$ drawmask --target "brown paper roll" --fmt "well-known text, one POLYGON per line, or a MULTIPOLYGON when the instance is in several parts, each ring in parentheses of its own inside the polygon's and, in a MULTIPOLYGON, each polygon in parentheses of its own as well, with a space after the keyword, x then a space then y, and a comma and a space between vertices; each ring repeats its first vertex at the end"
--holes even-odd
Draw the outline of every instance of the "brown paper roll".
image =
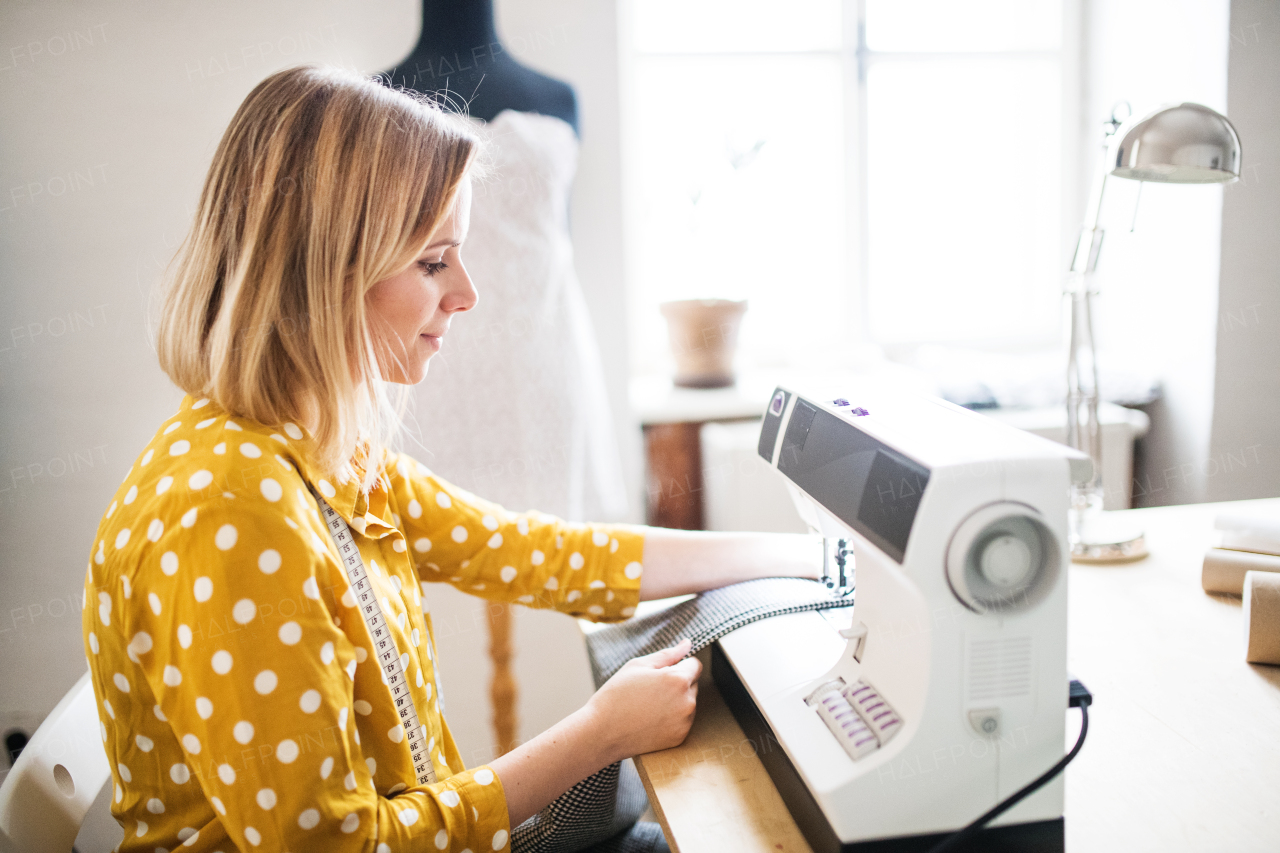
POLYGON ((1280 572, 1280 556, 1267 555, 1248 552, 1211 548, 1206 553, 1202 568, 1202 585, 1205 592, 1239 595, 1243 592, 1245 573, 1249 571, 1270 572, 1280 572))
POLYGON ((1243 591, 1243 609, 1246 651, 1247 662, 1280 665, 1280 573, 1249 571, 1245 576, 1243 591))

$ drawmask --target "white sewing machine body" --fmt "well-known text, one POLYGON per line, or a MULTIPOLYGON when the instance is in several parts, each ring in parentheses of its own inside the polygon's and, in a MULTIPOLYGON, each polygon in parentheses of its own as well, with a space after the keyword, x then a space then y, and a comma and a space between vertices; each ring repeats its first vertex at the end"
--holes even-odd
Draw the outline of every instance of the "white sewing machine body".
MULTIPOLYGON (((760 454, 786 477, 801 514, 823 537, 851 542, 856 576, 854 609, 774 617, 739 629, 720 640, 713 669, 729 704, 752 738, 772 734, 780 748, 758 740, 760 755, 814 850, 927 849, 944 833, 963 827, 1038 776, 1063 757, 1068 690, 1066 663, 1067 504, 1070 476, 1083 477, 1090 462, 1082 454, 936 399, 871 388, 845 389, 842 397, 804 396, 779 387, 762 424, 760 454)), ((1024 849, 1062 849, 1063 781, 1059 776, 996 820, 991 826, 1021 825, 1024 849)))

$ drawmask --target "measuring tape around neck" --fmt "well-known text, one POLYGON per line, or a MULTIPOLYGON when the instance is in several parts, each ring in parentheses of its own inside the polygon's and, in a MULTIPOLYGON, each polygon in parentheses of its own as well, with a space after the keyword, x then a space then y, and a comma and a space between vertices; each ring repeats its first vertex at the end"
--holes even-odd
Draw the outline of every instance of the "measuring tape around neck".
POLYGON ((418 785, 435 784, 437 778, 427 744, 425 728, 420 721, 400 659, 400 653, 389 630, 384 614, 375 594, 362 558, 345 521, 322 497, 313 492, 350 583, 351 589, 374 643, 375 653, 390 690, 393 701, 407 736, 418 785))

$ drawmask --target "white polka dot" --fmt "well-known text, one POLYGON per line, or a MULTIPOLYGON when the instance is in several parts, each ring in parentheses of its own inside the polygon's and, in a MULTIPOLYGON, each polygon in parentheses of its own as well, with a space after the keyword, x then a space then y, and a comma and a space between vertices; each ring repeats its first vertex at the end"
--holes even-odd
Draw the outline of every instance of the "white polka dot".
POLYGON ((320 773, 322 779, 327 779, 331 773, 334 765, 334 759, 331 757, 326 757, 322 763, 320 773))
POLYGON ((182 744, 185 750, 193 755, 201 752, 202 746, 198 738, 193 734, 188 733, 182 737, 182 744))
POLYGON ((517 520, 516 525, 517 531, 523 535, 527 535, 529 531, 529 527, 528 518, 522 517, 517 520))
POLYGON ((113 677, 113 681, 116 687, 121 691, 125 693, 129 693, 131 688, 129 682, 123 674, 116 672, 113 677))
POLYGON ((196 429, 204 429, 213 424, 216 420, 216 418, 209 418, 196 423, 196 429))
POLYGON ((618 549, 620 544, 617 539, 611 539, 610 544, 610 553, 616 553, 618 549))
POLYGON ((442 508, 447 508, 451 507, 452 503, 450 496, 445 492, 441 491, 436 493, 436 503, 442 508))
POLYGON ((215 535, 215 543, 218 549, 224 551, 228 550, 234 546, 238 538, 238 531, 232 524, 225 524, 220 527, 215 535))
POLYGON ((154 451, 153 449, 148 449, 141 459, 141 463, 140 464, 144 466, 150 462, 153 457, 154 451))
POLYGON ((148 526, 147 536, 150 541, 157 542, 162 535, 164 530, 164 523, 159 519, 153 519, 148 526))
POLYGON ((285 645, 295 645, 301 640, 302 633, 300 626, 295 622, 291 621, 282 625, 277 633, 279 638, 285 645))
POLYGON ((128 542, 130 538, 130 530, 126 528, 118 532, 114 545, 118 549, 123 548, 128 542))
POLYGON ((242 427, 236 423, 230 420, 228 420, 225 425, 224 429, 235 431, 243 431, 242 427))
POLYGON ((171 456, 177 456, 182 455, 188 452, 190 448, 190 443, 185 439, 174 442, 170 447, 169 452, 171 456))
POLYGON ((440 829, 437 833, 434 839, 435 847, 440 850, 444 850, 449 845, 449 835, 446 829, 440 829))
POLYGON ((277 747, 276 752, 277 759, 281 762, 287 764, 291 763, 297 759, 299 752, 298 744, 293 739, 285 739, 280 742, 277 747))
POLYGON ((349 679, 354 680, 354 676, 357 664, 357 663, 353 658, 344 669, 349 679))
POLYGON ((244 831, 245 838, 255 847, 260 845, 261 841, 261 835, 253 826, 247 826, 244 831))
POLYGON ((634 615, 636 611, 636 607, 629 606, 625 607, 620 611, 622 616, 626 617, 630 617, 634 615))
POLYGON ((400 811, 397 816, 401 823, 406 826, 411 826, 416 823, 419 818, 419 814, 414 808, 410 807, 400 811))
POLYGON ((536 549, 532 551, 530 559, 532 566, 540 566, 545 560, 545 554, 540 550, 536 549))
MULTIPOLYGON (((423 687, 424 681, 421 669, 420 668, 415 672, 416 678, 416 683, 419 688, 423 687)), ((429 701, 430 695, 429 690, 427 697, 429 701)))
POLYGON ((319 600, 320 596, 318 585, 314 577, 309 577, 304 581, 303 588, 304 595, 308 598, 314 600, 319 600))
POLYGON ((127 492, 123 501, 125 505, 129 505, 136 499, 138 492, 136 485, 132 485, 127 492))
POLYGON ((402 725, 397 724, 388 730, 388 738, 394 743, 401 743, 404 739, 404 730, 402 725))
POLYGON ((588 608, 588 614, 599 616, 604 614, 604 609, 599 605, 593 605, 588 608))
POLYGON ((104 699, 103 704, 104 708, 111 719, 115 719, 116 715, 115 714, 114 709, 109 700, 104 699))
POLYGON ((320 658, 323 663, 327 665, 332 663, 335 658, 335 652, 333 642, 326 642, 322 647, 320 653, 320 658))
POLYGON ((604 589, 606 586, 605 581, 597 579, 590 582, 587 586, 591 589, 604 589))
POLYGON ((191 408, 194 410, 202 408, 209 403, 209 398, 201 398, 193 403, 191 408))
POLYGON ((247 624, 253 620, 257 613, 257 605, 250 599, 247 598, 237 601, 233 607, 232 615, 234 620, 239 624, 247 624))
POLYGON ((225 454, 226 450, 226 442, 220 442, 214 446, 213 451, 216 455, 221 455, 225 454))
POLYGON ((179 624, 177 631, 178 639, 181 647, 185 649, 190 647, 193 637, 190 627, 185 624, 179 624))
POLYGON ((354 772, 348 772, 344 778, 343 783, 345 789, 349 791, 355 790, 357 783, 354 772))
POLYGON ((149 828, 148 824, 144 821, 138 821, 136 832, 136 837, 141 837, 145 836, 149 828))
POLYGON ((581 592, 578 590, 571 590, 567 596, 567 602, 571 603, 581 598, 581 592))
POLYGON ((458 806, 460 802, 460 798, 457 792, 453 790, 444 790, 439 795, 439 801, 450 808, 458 806))
POLYGON ((573 552, 570 557, 569 562, 570 568, 574 570, 579 570, 584 566, 585 562, 583 556, 578 552, 573 552))
POLYGON ((197 508, 192 508, 182 515, 180 522, 184 528, 191 528, 195 523, 197 516, 197 508))
POLYGON ((153 706, 153 712, 155 716, 159 721, 163 722, 167 722, 167 718, 158 704, 153 706))
POLYGON ((496 851, 503 849, 506 845, 508 840, 508 834, 506 830, 499 829, 494 835, 492 841, 492 849, 496 851))
POLYGON ((213 712, 213 703, 206 697, 197 697, 196 702, 197 714, 203 719, 209 719, 213 712))
POLYGON ((138 748, 143 752, 150 752, 154 747, 154 741, 146 736, 140 734, 135 737, 135 742, 138 748))
POLYGON ((371 756, 365 758, 366 765, 369 770, 371 776, 376 774, 377 762, 375 758, 371 756))
POLYGON ((301 709, 306 713, 313 713, 320 707, 321 701, 321 695, 318 690, 311 689, 302 694, 299 704, 301 709))
POLYGON ((468 532, 465 527, 461 525, 456 525, 451 532, 451 537, 455 542, 460 543, 465 542, 468 537, 468 532))
POLYGON ((264 478, 260 484, 260 490, 262 495, 270 502, 276 502, 281 499, 283 492, 281 485, 274 478, 264 478))
POLYGON ((153 814, 160 814, 165 811, 165 807, 162 801, 156 798, 150 798, 147 802, 146 807, 149 812, 153 814))
POLYGON ((283 426, 285 433, 291 438, 295 440, 299 440, 303 438, 303 434, 299 427, 290 422, 286 422, 283 426))
POLYGON ((432 544, 428 538, 424 537, 419 537, 414 542, 415 551, 419 553, 425 553, 431 550, 432 544))
POLYGON ((218 766, 217 771, 217 775, 223 784, 230 785, 234 783, 236 779, 236 774, 234 768, 225 763, 218 766))
POLYGON ((151 609, 155 615, 160 615, 162 608, 162 604, 161 600, 157 594, 153 592, 148 594, 148 602, 151 609))
POLYGON ((99 592, 99 607, 98 611, 100 619, 104 625, 110 626, 110 616, 112 608, 112 600, 109 594, 105 592, 99 592))
POLYGON ((348 834, 355 832, 360 823, 359 815, 353 812, 347 815, 340 826, 342 832, 348 834))
POLYGON ((213 480, 213 476, 211 472, 207 470, 200 470, 191 475, 188 482, 189 488, 196 491, 203 490, 211 484, 213 480))
POLYGON ((486 786, 492 783, 494 779, 494 775, 490 769, 486 768, 482 768, 473 774, 473 778, 479 785, 486 786))
POLYGON ((261 695, 267 695, 274 691, 278 683, 278 679, 275 673, 271 670, 263 670, 254 678, 254 689, 261 695))
POLYGON ((247 457, 256 459, 261 457, 262 453, 261 449, 254 444, 246 442, 241 444, 239 449, 242 454, 247 457))
POLYGON ((193 585, 193 593, 197 602, 203 602, 209 600, 213 593, 213 586, 212 581, 208 576, 203 576, 196 579, 193 585))
POLYGON ((119 774, 122 780, 126 783, 131 783, 132 781, 131 772, 127 766, 122 763, 118 763, 117 768, 119 774))
POLYGON ((256 795, 256 801, 260 808, 267 810, 273 809, 277 802, 277 796, 273 789, 269 788, 261 788, 256 795))
POLYGON ((640 562, 629 562, 624 569, 625 576, 630 579, 635 579, 640 577, 642 573, 642 566, 640 562))
POLYGON ((354 651, 357 663, 362 663, 368 658, 368 651, 362 646, 355 646, 354 651))
POLYGON ((223 816, 226 816, 227 812, 226 807, 218 797, 215 796, 210 798, 210 802, 218 813, 223 816))
POLYGON ((325 498, 332 498, 336 495, 336 491, 332 485, 326 479, 320 479, 317 484, 320 491, 325 498))
POLYGON ((180 428, 183 424, 179 421, 175 421, 167 426, 162 434, 167 435, 180 428))
POLYGON ((233 661, 230 653, 224 650, 218 650, 212 657, 212 667, 217 674, 224 675, 231 670, 233 661))
POLYGON ((274 573, 280 568, 282 561, 280 553, 273 549, 267 549, 262 552, 258 559, 258 568, 264 573, 269 575, 274 573))
POLYGON ((501 533, 494 533, 487 542, 489 548, 494 549, 500 548, 503 542, 503 538, 501 533))
MULTIPOLYGON (((150 652, 153 647, 153 642, 151 636, 146 632, 139 632, 134 635, 129 644, 128 649, 130 656, 136 660, 137 656, 150 652)), ((94 644, 96 647, 96 637, 94 644)))
POLYGON ((407 507, 408 514, 415 519, 420 518, 422 514, 422 505, 415 499, 411 499, 408 504, 407 507))
POLYGON ((344 592, 340 600, 345 607, 351 608, 356 606, 356 602, 354 590, 352 588, 348 587, 344 592))
POLYGON ((236 723, 233 729, 233 736, 238 743, 247 744, 253 739, 254 731, 254 727, 250 722, 242 720, 236 723))
POLYGON ((372 711, 372 705, 365 700, 360 699, 353 702, 355 711, 363 716, 369 715, 372 711))
POLYGON ((91 649, 94 654, 98 654, 100 649, 99 642, 95 633, 91 631, 89 634, 89 644, 91 649))
POLYGON ((182 676, 181 672, 178 668, 171 665, 165 665, 162 678, 165 685, 171 687, 176 687, 180 685, 182 681, 182 676))
POLYGON ((609 540, 609 535, 603 531, 597 530, 593 532, 592 539, 593 544, 599 547, 602 547, 608 544, 609 540))
POLYGON ((163 554, 160 560, 161 571, 167 576, 171 576, 176 573, 179 563, 176 553, 172 551, 168 551, 163 554))
POLYGON ((548 578, 544 585, 547 590, 553 590, 553 591, 558 589, 558 580, 555 576, 551 576, 553 577, 548 578))
POLYGON ((105 541, 100 540, 97 551, 94 557, 95 563, 99 565, 103 564, 105 560, 105 555, 104 551, 105 541))

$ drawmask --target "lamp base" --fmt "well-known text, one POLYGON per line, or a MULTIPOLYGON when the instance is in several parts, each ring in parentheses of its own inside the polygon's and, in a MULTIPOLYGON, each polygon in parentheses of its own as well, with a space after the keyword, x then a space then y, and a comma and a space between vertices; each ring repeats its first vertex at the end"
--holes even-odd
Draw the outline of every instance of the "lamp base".
POLYGON ((1130 562, 1142 559, 1149 554, 1144 533, 1139 527, 1108 512, 1096 511, 1083 513, 1080 522, 1071 539, 1071 559, 1076 562, 1089 563, 1109 563, 1130 562))

